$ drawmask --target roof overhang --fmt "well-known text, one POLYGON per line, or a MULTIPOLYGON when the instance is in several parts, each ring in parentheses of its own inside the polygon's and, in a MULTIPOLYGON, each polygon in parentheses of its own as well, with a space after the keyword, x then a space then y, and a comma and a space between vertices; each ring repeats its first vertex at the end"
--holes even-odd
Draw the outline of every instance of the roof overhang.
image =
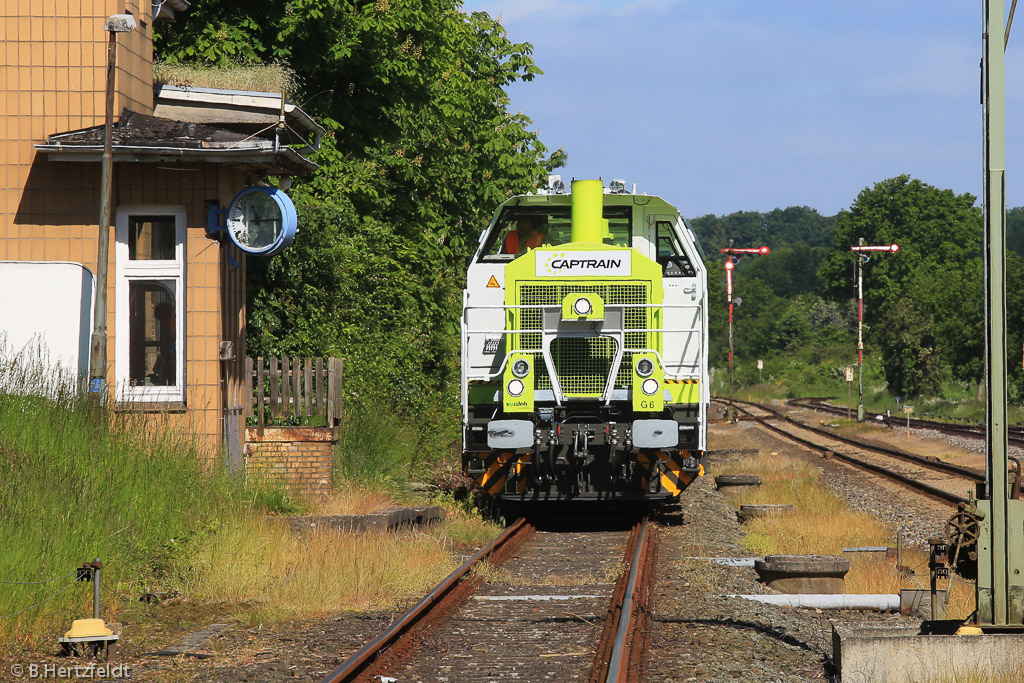
POLYGON ((290 102, 280 93, 231 90, 169 85, 156 85, 154 89, 154 115, 163 118, 227 127, 238 126, 262 126, 265 131, 280 124, 288 131, 288 144, 294 145, 301 140, 303 146, 300 150, 305 154, 318 149, 325 130, 298 106, 290 102))
MULTIPOLYGON (((297 175, 311 173, 319 166, 289 147, 281 147, 276 151, 271 147, 256 146, 241 148, 208 148, 204 149, 142 146, 124 146, 114 145, 112 149, 114 162, 155 163, 182 163, 189 162, 255 166, 271 175, 297 175)), ((86 162, 102 162, 103 145, 63 145, 59 144, 36 144, 35 149, 48 155, 49 159, 55 161, 86 162)))
MULTIPOLYGON (((272 175, 305 175, 316 170, 318 165, 304 156, 300 151, 280 142, 279 136, 269 139, 199 123, 180 121, 125 111, 113 128, 112 143, 113 158, 117 162, 154 163, 212 163, 246 167, 272 175)), ((52 135, 44 143, 35 145, 35 149, 56 161, 101 162, 103 153, 104 126, 94 126, 89 128, 52 135)))

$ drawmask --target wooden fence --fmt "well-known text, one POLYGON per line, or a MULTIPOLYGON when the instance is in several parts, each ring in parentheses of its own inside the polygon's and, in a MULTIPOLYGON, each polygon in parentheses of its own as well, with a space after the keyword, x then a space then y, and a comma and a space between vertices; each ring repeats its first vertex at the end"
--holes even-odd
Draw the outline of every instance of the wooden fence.
POLYGON ((321 423, 314 426, 334 427, 341 424, 343 403, 342 399, 343 359, 335 358, 274 358, 266 359, 260 358, 246 358, 245 369, 249 390, 245 418, 255 418, 261 430, 267 423, 284 423, 309 425, 313 422, 321 423))

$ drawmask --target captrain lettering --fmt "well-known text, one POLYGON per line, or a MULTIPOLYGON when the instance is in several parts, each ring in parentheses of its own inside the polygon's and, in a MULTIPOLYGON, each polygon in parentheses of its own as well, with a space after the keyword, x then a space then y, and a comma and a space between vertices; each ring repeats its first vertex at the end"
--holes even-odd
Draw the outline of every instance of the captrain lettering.
POLYGON ((595 268, 593 269, 604 268, 619 268, 622 262, 620 259, 556 259, 551 261, 550 267, 554 269, 595 268))

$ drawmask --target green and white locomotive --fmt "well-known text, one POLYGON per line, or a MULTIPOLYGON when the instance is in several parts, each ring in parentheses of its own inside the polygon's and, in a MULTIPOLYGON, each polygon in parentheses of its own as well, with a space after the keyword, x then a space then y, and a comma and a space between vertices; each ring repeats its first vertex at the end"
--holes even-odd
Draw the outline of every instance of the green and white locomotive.
POLYGON ((462 402, 464 425, 463 468, 489 495, 501 501, 626 500, 673 500, 703 469, 709 396, 707 358, 707 276, 699 243, 676 209, 659 197, 628 193, 622 180, 605 189, 600 180, 573 180, 569 194, 556 176, 545 190, 508 200, 497 209, 468 270, 462 322, 462 402))

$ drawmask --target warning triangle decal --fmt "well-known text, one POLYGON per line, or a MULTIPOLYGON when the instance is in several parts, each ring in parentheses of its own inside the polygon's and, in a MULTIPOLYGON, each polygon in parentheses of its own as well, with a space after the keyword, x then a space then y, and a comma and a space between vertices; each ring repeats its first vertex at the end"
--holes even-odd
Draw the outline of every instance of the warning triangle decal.
POLYGON ((500 288, 500 286, 496 279, 494 275, 492 275, 489 280, 486 286, 488 288, 500 288))

